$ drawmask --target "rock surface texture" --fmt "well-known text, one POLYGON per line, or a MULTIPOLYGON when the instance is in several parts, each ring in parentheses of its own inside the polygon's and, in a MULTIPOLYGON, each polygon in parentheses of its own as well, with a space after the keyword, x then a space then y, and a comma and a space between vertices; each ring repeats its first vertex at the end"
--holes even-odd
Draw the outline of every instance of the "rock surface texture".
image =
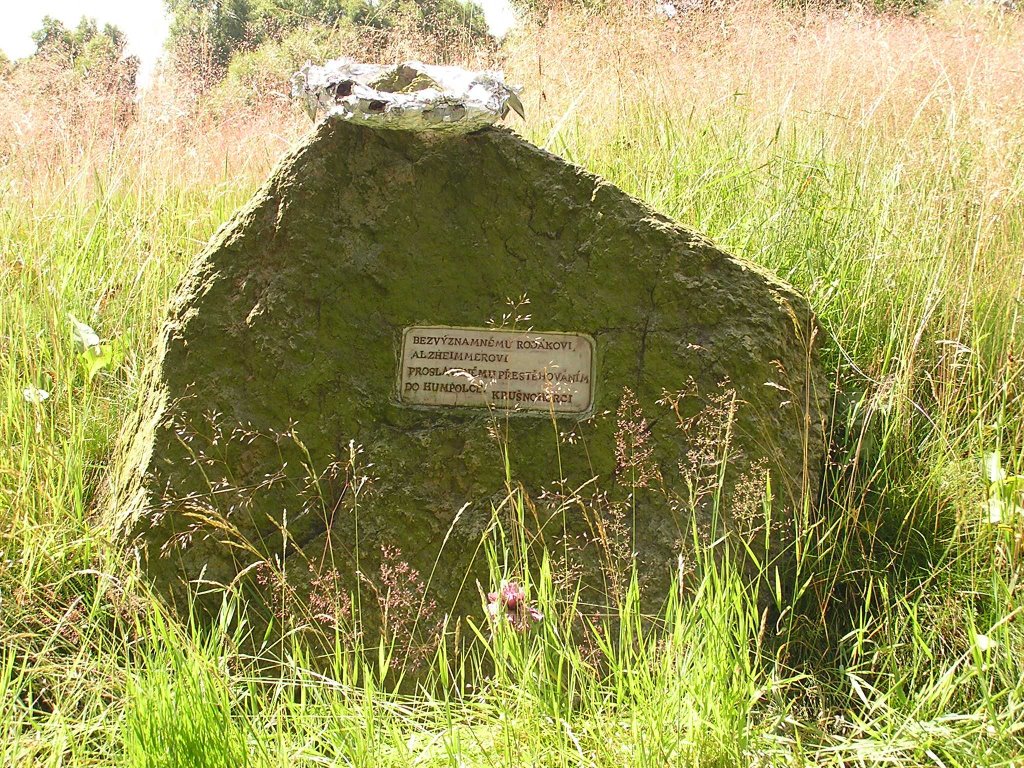
POLYGON ((579 552, 583 562, 625 566, 634 552, 648 590, 660 603, 682 550, 729 532, 749 543, 760 559, 781 558, 792 521, 817 494, 824 457, 822 377, 816 364, 816 324, 806 301, 789 287, 646 207, 613 186, 497 127, 461 135, 384 131, 330 119, 282 163, 250 203, 230 220, 195 261, 171 303, 135 422, 128 424, 115 467, 111 510, 152 577, 176 602, 185 598, 184 582, 202 580, 262 593, 269 613, 283 613, 289 600, 326 610, 325 578, 333 579, 334 610, 349 611, 341 592, 360 591, 365 605, 398 580, 418 596, 417 611, 482 614, 478 582, 491 589, 481 543, 498 520, 508 530, 508 488, 521 489, 529 534, 555 552, 579 552), (397 386, 404 330, 412 326, 482 327, 504 323, 587 335, 593 339, 593 405, 585 415, 508 414, 500 409, 403 406, 397 386), (774 524, 758 522, 769 477, 774 524), (507 303, 525 294, 531 303, 515 311, 507 303))

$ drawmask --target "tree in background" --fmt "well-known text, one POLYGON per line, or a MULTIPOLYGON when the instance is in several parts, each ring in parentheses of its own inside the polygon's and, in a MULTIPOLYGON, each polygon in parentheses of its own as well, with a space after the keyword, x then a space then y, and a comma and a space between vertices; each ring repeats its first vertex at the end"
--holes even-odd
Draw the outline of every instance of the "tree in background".
MULTIPOLYGON (((512 6, 520 10, 528 12, 539 12, 546 13, 550 10, 577 8, 595 11, 602 11, 617 4, 626 5, 640 5, 642 0, 511 0, 512 6)), ((654 5, 653 1, 648 5, 654 5)))
POLYGON ((68 29, 61 21, 44 15, 41 28, 31 35, 36 47, 35 55, 51 59, 63 59, 82 74, 99 73, 109 74, 111 70, 117 70, 120 75, 128 77, 133 88, 139 65, 138 58, 131 56, 125 56, 126 36, 116 25, 106 24, 100 29, 95 19, 83 16, 75 29, 68 29))
POLYGON ((168 45, 179 64, 207 83, 220 79, 226 71, 233 56, 282 39, 298 30, 342 28, 348 26, 370 30, 385 30, 399 24, 411 24, 420 35, 441 40, 455 32, 481 42, 487 40, 487 29, 480 6, 460 0, 292 0, 164 0, 172 19, 168 45))
POLYGON ((251 23, 251 4, 249 0, 164 0, 172 19, 168 41, 168 46, 178 62, 201 80, 215 78, 226 66, 234 52, 247 49, 252 45, 249 27, 251 23))
MULTIPOLYGON (((36 46, 36 54, 50 56, 52 57, 65 54, 71 56, 76 47, 76 36, 59 20, 46 15, 42 20, 42 25, 40 29, 32 33, 31 37, 36 46)), ((83 26, 87 21, 84 16, 78 26, 83 26)))
POLYGON ((13 68, 26 67, 49 73, 38 80, 57 92, 76 93, 76 97, 88 101, 109 101, 120 120, 128 118, 133 111, 140 63, 138 57, 126 55, 127 37, 118 27, 106 23, 101 29, 96 20, 83 16, 76 27, 68 28, 60 20, 44 15, 39 29, 31 35, 37 49, 30 57, 17 63, 13 68))

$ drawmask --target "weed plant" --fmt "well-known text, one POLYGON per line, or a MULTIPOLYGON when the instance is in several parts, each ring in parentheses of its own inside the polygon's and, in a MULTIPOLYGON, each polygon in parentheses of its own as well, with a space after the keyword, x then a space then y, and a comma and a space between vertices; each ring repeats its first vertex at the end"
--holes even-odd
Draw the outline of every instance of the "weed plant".
POLYGON ((667 23, 633 10, 592 15, 559 9, 507 40, 500 53, 512 79, 528 83, 526 134, 805 290, 828 333, 823 356, 835 386, 828 478, 819 508, 788 516, 801 568, 770 622, 758 608, 762 597, 743 575, 735 548, 697 548, 656 616, 640 614, 635 574, 619 570, 613 614, 583 620, 579 593, 561 576, 556 556, 526 547, 525 497, 515 481, 515 460, 495 449, 509 482, 481 550, 491 569, 475 621, 459 626, 442 621, 424 681, 412 694, 398 691, 391 661, 405 650, 392 640, 361 650, 344 623, 304 621, 335 647, 333 669, 316 671, 297 635, 282 636, 273 673, 245 651, 247 603, 228 590, 216 627, 168 616, 96 515, 113 440, 130 408, 167 298, 193 252, 254 190, 275 158, 309 128, 302 117, 277 107, 209 111, 186 77, 165 72, 126 123, 122 105, 85 86, 23 68, 0 83, 0 693, 0 766, 304 766, 1019 765, 1024 753, 1024 625, 1021 614, 1024 484, 1024 322, 1024 25, 1013 15, 950 4, 913 18, 739 4, 720 11, 687 13, 667 23), (73 334, 72 314, 122 359, 93 374, 73 334))

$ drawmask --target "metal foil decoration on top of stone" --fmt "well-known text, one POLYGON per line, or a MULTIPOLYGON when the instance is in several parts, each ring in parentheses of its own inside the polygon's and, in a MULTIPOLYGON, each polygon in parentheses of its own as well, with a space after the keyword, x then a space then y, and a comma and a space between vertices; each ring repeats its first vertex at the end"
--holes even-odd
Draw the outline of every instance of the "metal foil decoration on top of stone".
POLYGON ((292 97, 302 102, 311 119, 316 120, 319 115, 350 121, 371 127, 398 130, 467 133, 493 124, 513 111, 524 118, 524 110, 518 95, 522 88, 507 85, 500 71, 472 71, 453 66, 426 65, 415 60, 391 66, 358 62, 346 57, 318 66, 308 63, 292 77, 292 97))

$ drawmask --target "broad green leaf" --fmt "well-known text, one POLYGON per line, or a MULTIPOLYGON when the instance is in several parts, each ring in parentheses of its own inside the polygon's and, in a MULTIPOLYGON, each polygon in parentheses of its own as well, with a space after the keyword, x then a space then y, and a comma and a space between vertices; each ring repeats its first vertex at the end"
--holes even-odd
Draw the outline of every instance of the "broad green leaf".
POLYGON ((112 343, 98 344, 90 347, 80 354, 86 369, 90 381, 102 370, 106 368, 113 369, 119 363, 122 356, 120 345, 112 343))
POLYGON ((1001 464, 1001 457, 999 451, 993 451, 985 454, 984 460, 986 475, 990 483, 998 483, 1003 481, 1006 476, 1001 464))
POLYGON ((987 516, 987 522, 994 525, 1000 524, 1004 518, 1004 510, 1005 504, 999 497, 995 496, 989 498, 986 504, 987 516))
POLYGON ((79 351, 84 354, 96 348, 100 347, 100 339, 98 335, 92 327, 80 321, 74 315, 68 314, 72 324, 72 336, 75 344, 79 351))

